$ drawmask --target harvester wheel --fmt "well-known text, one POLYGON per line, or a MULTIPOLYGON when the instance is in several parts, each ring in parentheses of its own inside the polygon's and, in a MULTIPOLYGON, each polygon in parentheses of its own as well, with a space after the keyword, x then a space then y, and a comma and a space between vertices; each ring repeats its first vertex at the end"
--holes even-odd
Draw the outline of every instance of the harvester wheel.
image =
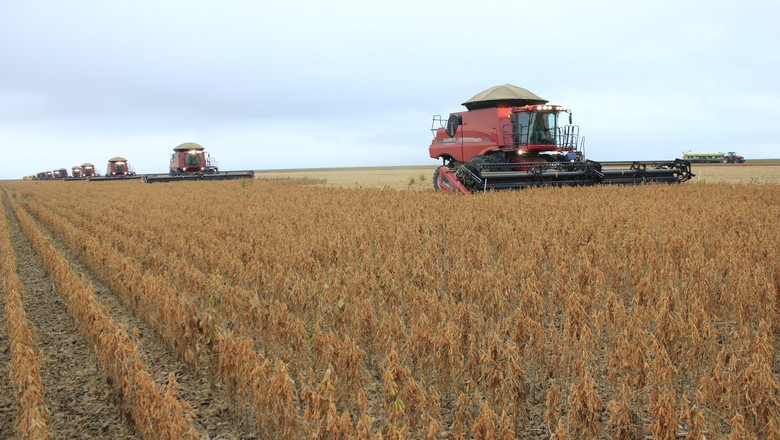
POLYGON ((436 191, 443 189, 438 184, 440 173, 440 167, 439 167, 435 169, 433 179, 433 186, 436 191))

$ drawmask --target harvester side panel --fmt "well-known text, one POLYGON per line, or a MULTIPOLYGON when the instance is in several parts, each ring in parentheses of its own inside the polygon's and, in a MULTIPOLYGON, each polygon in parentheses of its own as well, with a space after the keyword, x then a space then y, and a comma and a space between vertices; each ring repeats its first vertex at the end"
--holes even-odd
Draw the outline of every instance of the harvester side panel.
POLYGON ((450 133, 443 127, 437 129, 435 138, 430 146, 429 153, 432 158, 437 158, 445 156, 453 157, 456 161, 464 162, 477 155, 506 146, 504 141, 506 137, 500 134, 502 126, 509 125, 509 119, 510 109, 504 108, 488 108, 467 112, 452 114, 460 117, 461 123, 453 126, 454 130, 450 133))

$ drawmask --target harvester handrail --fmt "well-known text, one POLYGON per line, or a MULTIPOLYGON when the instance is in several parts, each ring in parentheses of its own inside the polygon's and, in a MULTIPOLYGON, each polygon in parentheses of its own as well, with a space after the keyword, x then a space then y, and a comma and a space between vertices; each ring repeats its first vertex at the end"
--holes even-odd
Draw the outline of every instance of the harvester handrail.
POLYGON ((433 115, 432 120, 431 131, 434 138, 436 137, 437 130, 440 128, 444 128, 445 127, 444 122, 444 120, 441 115, 437 114, 438 115, 433 115), (438 122, 440 126, 436 127, 436 126, 436 122, 438 122))

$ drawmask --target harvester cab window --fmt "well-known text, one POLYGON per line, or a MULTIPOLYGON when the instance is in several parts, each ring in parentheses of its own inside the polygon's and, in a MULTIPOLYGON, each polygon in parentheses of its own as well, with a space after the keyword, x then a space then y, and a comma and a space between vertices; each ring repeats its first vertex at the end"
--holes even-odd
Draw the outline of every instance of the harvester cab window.
POLYGON ((125 170, 125 164, 121 162, 117 162, 115 165, 114 171, 117 172, 124 172, 125 170))
POLYGON ((512 113, 511 118, 516 145, 529 145, 529 130, 531 117, 530 113, 523 112, 521 113, 512 113))
POLYGON ((201 166, 201 155, 197 153, 189 153, 185 155, 185 166, 201 166))
POLYGON ((536 112, 538 113, 533 113, 533 117, 531 133, 531 144, 555 144, 555 139, 554 134, 557 127, 557 114, 549 112, 542 113, 536 112))

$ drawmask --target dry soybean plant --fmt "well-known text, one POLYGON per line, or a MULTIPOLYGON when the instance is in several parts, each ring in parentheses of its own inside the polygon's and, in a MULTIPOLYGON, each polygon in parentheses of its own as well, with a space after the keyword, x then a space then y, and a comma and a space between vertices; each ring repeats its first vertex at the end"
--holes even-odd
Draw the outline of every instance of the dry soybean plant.
POLYGON ((179 356, 225 386, 267 436, 462 438, 528 437, 693 438, 728 436, 766 438, 778 435, 777 299, 780 287, 780 186, 703 184, 537 189, 456 197, 431 192, 307 187, 290 182, 267 180, 244 186, 236 182, 193 182, 160 186, 125 183, 98 185, 52 185, 42 181, 3 184, 20 207, 44 224, 162 336, 179 356), (85 215, 80 206, 102 207, 85 215))

